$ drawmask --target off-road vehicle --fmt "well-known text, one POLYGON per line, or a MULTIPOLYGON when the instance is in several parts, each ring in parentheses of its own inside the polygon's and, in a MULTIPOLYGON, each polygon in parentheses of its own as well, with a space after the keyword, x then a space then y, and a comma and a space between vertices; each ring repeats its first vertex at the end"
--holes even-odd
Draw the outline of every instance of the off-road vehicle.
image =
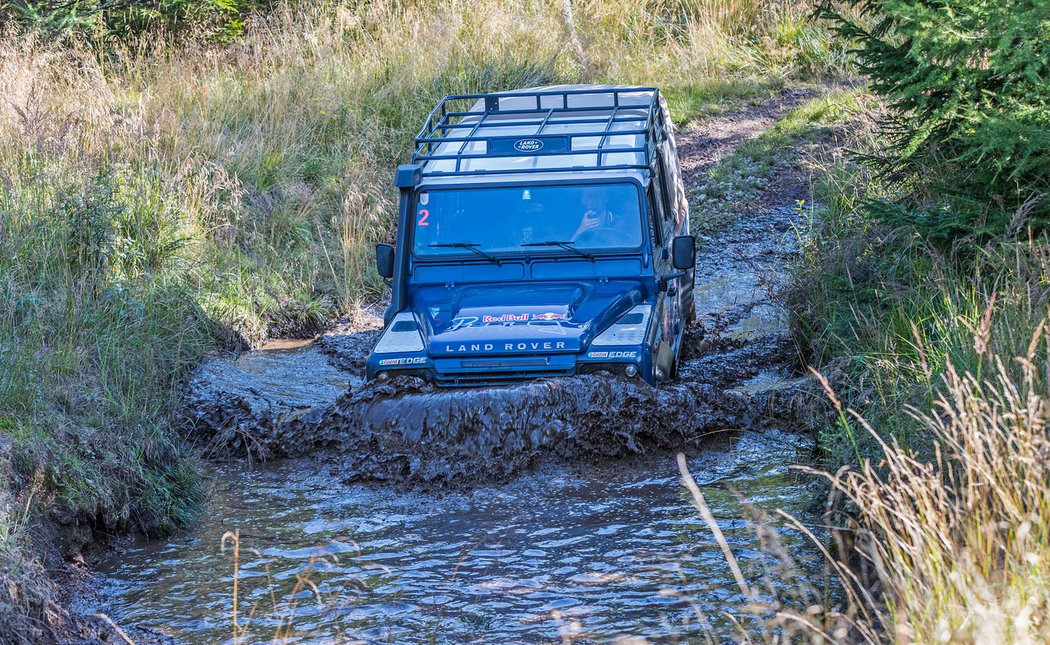
POLYGON ((603 371, 656 383, 675 376, 686 321, 693 316, 695 245, 689 233, 689 212, 667 106, 656 87, 558 86, 489 94, 448 96, 439 102, 416 138, 412 162, 396 169, 400 203, 396 245, 380 244, 376 249, 378 272, 391 281, 392 293, 384 331, 368 361, 369 380, 411 373, 441 386, 496 385, 537 378, 567 376, 603 371))

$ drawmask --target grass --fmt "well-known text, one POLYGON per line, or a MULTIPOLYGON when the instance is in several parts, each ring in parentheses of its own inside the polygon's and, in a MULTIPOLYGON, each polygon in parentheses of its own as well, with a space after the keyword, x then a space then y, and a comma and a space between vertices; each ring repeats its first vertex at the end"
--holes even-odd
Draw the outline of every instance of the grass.
POLYGON ((381 297, 383 285, 371 268, 371 246, 393 236, 392 168, 405 159, 412 134, 442 94, 580 81, 656 84, 665 87, 679 125, 800 79, 842 74, 845 54, 804 18, 812 8, 806 3, 747 0, 673 0, 513 3, 502 0, 345 3, 320 1, 281 6, 248 22, 243 35, 227 43, 155 33, 120 41, 51 43, 34 34, 7 32, 0 37, 0 307, 0 471, 0 577, 4 578, 0 641, 45 640, 62 620, 42 564, 60 554, 37 537, 56 525, 159 533, 190 519, 200 497, 196 467, 177 430, 179 390, 190 370, 216 345, 245 345, 276 335, 313 333, 331 319, 381 297))
MULTIPOLYGON (((796 339, 819 368, 831 402, 829 423, 819 439, 832 492, 832 519, 840 537, 834 565, 845 584, 847 602, 835 625, 853 640, 915 642, 1045 642, 1050 635, 1048 569, 1050 511, 1045 465, 1050 366, 1047 329, 1050 238, 1026 230, 1023 210, 1014 215, 1014 232, 994 238, 969 239, 948 249, 928 243, 911 228, 890 223, 872 201, 903 202, 918 194, 932 200, 922 185, 901 185, 886 181, 854 161, 839 158, 826 165, 815 188, 821 205, 809 224, 790 302, 796 339)), ((876 143, 874 129, 861 126, 848 146, 870 151, 876 143)))
MULTIPOLYGON (((980 331, 973 338, 987 361, 983 377, 948 366, 939 395, 928 412, 912 412, 919 428, 927 431, 938 447, 938 459, 917 459, 914 452, 897 444, 881 444, 885 462, 833 477, 832 484, 859 510, 854 549, 863 559, 863 568, 879 582, 880 596, 864 600, 877 609, 871 623, 886 625, 895 640, 906 642, 1045 642, 1050 636, 1050 625, 1046 620, 1050 606, 1050 533, 1050 497, 1047 487, 1048 418, 1047 345, 1045 318, 1035 329, 1023 353, 1001 355, 985 343, 995 338, 980 331)), ((883 442, 876 430, 859 422, 870 435, 883 442)))
POLYGON ((817 144, 833 136, 860 113, 866 96, 861 89, 836 89, 803 102, 754 138, 741 142, 731 154, 714 165, 689 195, 695 229, 706 234, 715 233, 741 215, 771 204, 756 204, 757 200, 765 188, 780 175, 794 171, 798 166, 818 167, 809 159, 822 147, 817 144))

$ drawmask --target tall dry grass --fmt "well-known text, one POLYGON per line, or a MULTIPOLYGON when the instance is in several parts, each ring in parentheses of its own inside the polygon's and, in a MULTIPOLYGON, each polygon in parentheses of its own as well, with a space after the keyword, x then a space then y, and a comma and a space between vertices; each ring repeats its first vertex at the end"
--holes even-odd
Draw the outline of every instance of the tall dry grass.
MULTIPOLYGON (((837 473, 825 473, 836 500, 831 521, 840 540, 834 562, 849 599, 844 630, 857 640, 907 642, 1045 642, 1050 636, 1048 623, 1050 543, 1050 472, 1045 462, 1050 441, 1050 337, 1047 333, 1050 310, 1050 238, 1026 230, 1026 209, 1017 211, 1010 232, 994 239, 972 238, 948 251, 924 242, 913 230, 887 223, 871 205, 871 199, 900 200, 902 191, 925 188, 883 182, 866 167, 835 159, 817 187, 823 207, 809 227, 792 296, 797 339, 812 352, 836 411, 819 441, 831 470, 849 464, 837 473)), ((873 130, 862 125, 853 146, 870 150, 873 130)))
MULTIPOLYGON (((781 564, 766 575, 794 583, 795 594, 776 591, 762 601, 740 574, 734 555, 718 529, 680 455, 683 482, 720 545, 749 605, 743 609, 764 618, 765 632, 740 632, 741 641, 752 642, 975 643, 1046 643, 1050 638, 1050 320, 1044 311, 1018 354, 1000 353, 1017 335, 995 338, 996 299, 990 299, 981 324, 966 337, 984 364, 979 377, 971 364, 958 367, 950 359, 939 379, 924 363, 936 393, 930 407, 907 409, 917 428, 928 435, 922 451, 904 444, 870 423, 856 410, 845 406, 823 376, 819 377, 841 419, 872 439, 880 448, 878 455, 833 473, 800 468, 829 482, 831 490, 826 517, 834 538, 828 549, 796 519, 779 511, 776 518, 750 508, 749 515, 766 551, 781 564), (823 552, 831 573, 831 586, 822 591, 802 572, 777 538, 777 524, 806 533, 823 552)), ((1048 245, 1038 253, 1046 260, 1048 245)))
POLYGON ((929 432, 937 447, 933 459, 923 459, 895 442, 887 443, 858 414, 855 421, 883 444, 883 460, 830 476, 833 485, 857 510, 848 534, 852 549, 860 558, 860 575, 855 578, 842 566, 869 613, 869 627, 887 627, 890 639, 899 642, 1040 643, 1050 639, 1050 431, 1050 361, 1047 357, 1048 334, 1045 320, 1038 325, 1023 356, 1005 357, 988 352, 988 373, 982 378, 947 367, 942 390, 930 411, 911 411, 920 427, 929 432))
POLYGON ((141 42, 126 42, 99 56, 92 49, 50 45, 15 33, 3 38, 5 132, 19 132, 5 152, 17 154, 25 137, 75 141, 42 157, 69 166, 70 177, 90 172, 98 159, 119 157, 123 164, 155 174, 158 194, 182 214, 176 239, 183 239, 193 285, 206 312, 250 339, 318 326, 328 317, 381 295, 382 284, 372 271, 361 271, 373 242, 391 236, 393 197, 388 174, 406 155, 410 138, 433 103, 443 94, 575 81, 658 84, 666 89, 680 118, 688 118, 706 98, 753 92, 751 83, 780 83, 794 75, 830 73, 843 69, 843 53, 807 17, 811 7, 805 2, 762 3, 751 0, 672 0, 509 3, 504 0, 443 0, 354 4, 326 2, 287 4, 249 24, 243 37, 225 47, 152 33, 141 42))

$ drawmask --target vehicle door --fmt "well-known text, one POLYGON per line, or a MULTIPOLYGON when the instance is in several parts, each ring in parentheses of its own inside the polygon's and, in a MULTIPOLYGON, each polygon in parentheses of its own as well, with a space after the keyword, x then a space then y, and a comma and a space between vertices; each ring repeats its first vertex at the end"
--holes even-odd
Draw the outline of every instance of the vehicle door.
MULTIPOLYGON (((656 249, 654 264, 658 278, 675 272, 672 261, 672 242, 675 230, 672 203, 665 191, 662 171, 659 166, 651 184, 650 194, 652 203, 651 211, 653 220, 652 224, 655 232, 654 245, 656 249)), ((681 290, 679 280, 672 280, 666 285, 662 300, 662 306, 657 310, 662 316, 661 321, 663 338, 671 350, 676 349, 677 340, 682 329, 681 290)))

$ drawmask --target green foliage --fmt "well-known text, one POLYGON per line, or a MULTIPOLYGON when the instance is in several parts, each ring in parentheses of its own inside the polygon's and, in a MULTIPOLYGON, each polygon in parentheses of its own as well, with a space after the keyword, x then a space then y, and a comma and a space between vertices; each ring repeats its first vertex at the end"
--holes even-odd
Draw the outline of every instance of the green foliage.
MULTIPOLYGON (((794 334, 811 362, 829 376, 839 396, 864 416, 888 443, 891 438, 904 448, 925 457, 932 455, 931 437, 913 415, 914 410, 928 410, 940 392, 948 364, 981 378, 996 369, 989 357, 1024 355, 1050 303, 1050 241, 1045 234, 1019 241, 1009 235, 993 238, 976 247, 942 250, 911 228, 887 224, 885 215, 870 208, 873 202, 891 207, 905 199, 897 185, 883 181, 867 167, 841 161, 830 167, 816 187, 816 200, 822 204, 809 223, 790 299, 794 334)), ((844 418, 825 429, 820 441, 832 469, 880 457, 881 447, 852 419, 844 418)), ((1013 375, 1014 364, 1004 366, 1013 375)))
POLYGON ((124 37, 159 29, 174 32, 191 28, 202 29, 215 38, 226 39, 243 33, 245 17, 253 11, 266 8, 272 3, 268 0, 14 0, 7 11, 25 28, 39 30, 52 35, 68 34, 87 35, 94 38, 124 37))
POLYGON ((77 521, 101 519, 108 528, 132 525, 155 532, 189 517, 199 496, 192 465, 182 454, 171 416, 179 385, 210 345, 209 324, 182 278, 183 223, 173 194, 147 169, 109 155, 82 164, 74 148, 62 156, 47 158, 31 145, 3 159, 7 182, 0 190, 0 232, 0 322, 0 435, 7 438, 16 491, 36 487, 30 498, 39 508, 57 511, 77 521))
POLYGON ((914 184, 913 199, 901 206, 877 206, 875 213, 891 223, 911 225, 938 242, 947 243, 972 234, 982 239, 1030 224, 1037 229, 1050 228, 1050 199, 1035 203, 1030 198, 1050 193, 1050 3, 1038 0, 824 0, 821 13, 836 24, 839 35, 855 44, 860 71, 870 78, 872 90, 886 98, 889 110, 881 123, 884 140, 880 153, 871 159, 892 180, 914 184), (939 196, 930 207, 930 193, 939 196))

